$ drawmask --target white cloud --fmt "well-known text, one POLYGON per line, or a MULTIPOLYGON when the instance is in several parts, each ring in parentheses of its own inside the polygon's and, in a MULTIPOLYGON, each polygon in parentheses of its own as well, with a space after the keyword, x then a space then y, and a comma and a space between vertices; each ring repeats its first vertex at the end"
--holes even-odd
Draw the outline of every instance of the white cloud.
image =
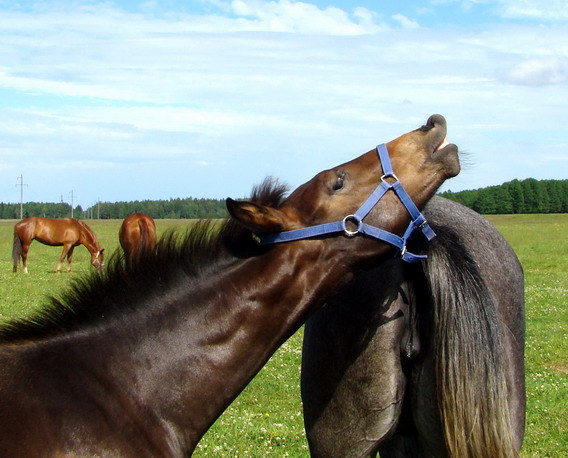
POLYGON ((540 86, 554 84, 559 84, 568 82, 568 57, 557 57, 555 58, 527 59, 517 64, 508 71, 507 79, 516 84, 536 86, 540 86))
POLYGON ((420 28, 419 24, 415 21, 411 20, 405 16, 401 14, 396 14, 391 17, 404 28, 407 29, 411 29, 420 28))
POLYGON ((568 8, 565 0, 498 0, 503 17, 510 18, 535 19, 554 21, 566 21, 568 18, 568 8))
MULTIPOLYGON (((216 6, 222 14, 210 14, 194 15, 185 13, 165 14, 151 4, 140 5, 143 13, 128 13, 107 3, 96 3, 88 5, 70 5, 63 9, 44 7, 36 7, 29 15, 19 12, 3 11, 0 17, 0 25, 5 31, 24 32, 31 29, 61 37, 74 35, 82 41, 93 36, 99 36, 101 30, 108 30, 108 38, 122 37, 134 34, 205 32, 209 33, 252 32, 280 32, 327 35, 357 35, 373 33, 385 26, 375 22, 378 14, 359 6, 351 13, 339 8, 331 6, 322 9, 310 3, 287 0, 266 1, 262 0, 234 0, 230 2, 216 2, 216 6)), ((46 42, 38 45, 45 46, 46 42)))
MULTIPOLYGON (((379 19, 379 15, 375 12, 363 7, 356 7, 353 11, 353 17, 357 19, 358 23, 363 27, 368 30, 377 30, 377 26, 379 19)), ((380 28, 385 28, 384 26, 380 26, 380 28)))
POLYGON ((451 4, 459 4, 463 11, 479 11, 480 7, 484 7, 487 13, 499 16, 508 19, 545 20, 543 21, 557 22, 566 21, 568 18, 568 9, 566 4, 566 0, 429 0, 430 4, 436 6, 451 4))
POLYGON ((234 0, 230 2, 231 11, 237 16, 243 18, 250 18, 254 22, 249 24, 256 30, 297 33, 340 35, 356 35, 376 32, 379 28, 373 21, 374 16, 369 10, 359 7, 352 16, 344 10, 331 6, 321 9, 313 4, 288 0, 265 1, 261 0, 234 0))
MULTIPOLYGON (((362 7, 349 12, 334 7, 319 8, 309 2, 242 0, 216 3, 229 12, 205 15, 157 14, 150 3, 143 14, 128 13, 106 4, 59 11, 48 7, 31 13, 0 12, 0 88, 3 105, 0 109, 0 182, 10 182, 5 192, 13 192, 13 176, 26 156, 38 175, 47 172, 51 162, 87 161, 94 174, 100 172, 119 199, 137 198, 120 177, 129 176, 149 161, 144 173, 161 181, 162 168, 174 162, 180 183, 171 180, 166 197, 204 193, 220 197, 246 195, 251 185, 270 173, 296 185, 320 169, 348 159, 421 124, 431 113, 440 112, 448 117, 451 140, 493 165, 502 151, 517 151, 511 137, 539 136, 536 149, 542 155, 552 140, 565 145, 565 111, 568 38, 560 25, 532 27, 515 23, 483 28, 483 32, 457 27, 420 28, 407 16, 395 15, 400 27, 393 33, 380 23, 381 16, 362 7), (203 174, 201 163, 214 164, 203 174)), ((497 175, 464 172, 461 184, 476 187, 500 181, 497 175)), ((77 186, 94 181, 76 167, 77 186)), ((54 187, 65 180, 58 170, 49 175, 54 187)), ((165 191, 154 187, 154 197, 165 191)), ((506 170, 504 162, 493 170, 506 170)))
MULTIPOLYGON (((539 161, 546 162, 544 163, 553 162, 551 163, 558 162, 568 162, 568 154, 565 152, 564 153, 552 154, 546 154, 542 156, 539 156, 539 161)), ((567 151, 568 151, 568 146, 564 145, 564 151, 567 151)))

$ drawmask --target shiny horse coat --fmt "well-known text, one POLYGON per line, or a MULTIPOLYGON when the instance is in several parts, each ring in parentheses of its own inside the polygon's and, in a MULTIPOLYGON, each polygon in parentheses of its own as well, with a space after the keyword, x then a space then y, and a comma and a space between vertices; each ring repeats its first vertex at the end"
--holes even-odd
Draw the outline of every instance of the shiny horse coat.
POLYGON ((471 210, 440 197, 434 197, 423 211, 438 236, 430 245, 420 244, 429 258, 421 265, 409 265, 395 258, 377 268, 361 272, 306 323, 302 369, 302 391, 307 435, 312 456, 348 457, 373 455, 380 451, 380 456, 436 456, 483 457, 516 456, 523 439, 525 410, 524 365, 524 290, 522 269, 512 249, 489 222, 471 210))
MULTIPOLYGON (((231 218, 220 227, 214 223, 195 223, 183 239, 166 234, 153 251, 146 250, 131 263, 116 255, 105 270, 78 279, 62 297, 44 308, 37 316, 0 326, 0 455, 34 457, 57 456, 167 456, 186 457, 192 453, 201 437, 289 336, 296 331, 350 273, 370 263, 378 264, 391 255, 390 246, 364 237, 326 237, 266 247, 258 246, 256 234, 281 232, 338 220, 354 212, 377 186, 382 170, 374 150, 352 160, 321 172, 284 199, 284 189, 269 182, 257 190, 250 201, 226 200, 231 218)), ((447 124, 442 116, 432 116, 425 125, 388 143, 393 168, 416 205, 421 209, 444 180, 460 172, 456 145, 443 146, 447 124)), ((400 236, 409 222, 408 212, 391 196, 384 199, 367 215, 368 223, 400 236)))
POLYGON ((142 213, 135 213, 126 217, 123 221, 119 230, 119 242, 124 252, 127 259, 131 262, 142 250, 153 250, 157 244, 156 226, 154 221, 149 215, 142 213))

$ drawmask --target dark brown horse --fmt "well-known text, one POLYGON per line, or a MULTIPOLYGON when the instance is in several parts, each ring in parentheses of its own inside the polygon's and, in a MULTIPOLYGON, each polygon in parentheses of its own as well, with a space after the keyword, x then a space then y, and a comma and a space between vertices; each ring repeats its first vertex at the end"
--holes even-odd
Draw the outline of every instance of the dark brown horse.
MULTIPOLYGON (((162 237, 154 252, 146 251, 127 267, 117 255, 105 270, 77 280, 70 291, 32 319, 1 326, 0 332, 0 456, 189 456, 204 433, 264 365, 272 354, 352 271, 393 257, 392 246, 364 236, 351 237, 339 234, 274 245, 258 245, 256 236, 339 221, 359 208, 381 181, 382 169, 375 149, 353 160, 318 174, 283 200, 284 189, 269 181, 255 192, 251 201, 226 200, 232 218, 218 231, 215 224, 201 223, 193 227, 181 242, 172 234, 162 237)), ((432 116, 426 125, 387 144, 394 170, 415 203, 421 208, 444 180, 460 171, 456 145, 442 146, 447 126, 442 116, 432 116)), ((400 235, 410 220, 407 211, 390 191, 366 216, 365 223, 400 235)))
POLYGON ((143 213, 135 213, 126 217, 123 221, 119 231, 119 241, 127 259, 132 260, 141 250, 154 250, 157 241, 156 232, 156 228, 154 220, 148 215, 143 213))
POLYGON ((319 457, 392 456, 403 457, 450 456, 464 458, 493 458, 517 456, 523 440, 525 412, 524 359, 524 286, 522 269, 511 247, 487 220, 461 205, 436 196, 426 206, 424 214, 438 236, 429 245, 420 247, 428 253, 428 259, 420 265, 407 265, 396 259, 358 274, 306 323, 302 370, 302 393, 306 430, 312 456, 319 457))
POLYGON ((13 271, 17 272, 20 256, 23 264, 23 272, 28 274, 27 265, 27 254, 32 241, 36 240, 46 245, 53 246, 63 246, 63 250, 56 268, 56 272, 61 272, 61 265, 67 255, 67 272, 71 272, 71 264, 74 248, 83 244, 91 254, 90 262, 97 269, 101 269, 104 264, 104 250, 100 246, 92 230, 83 222, 73 218, 56 219, 37 217, 31 217, 22 220, 15 225, 12 256, 13 262, 13 271))

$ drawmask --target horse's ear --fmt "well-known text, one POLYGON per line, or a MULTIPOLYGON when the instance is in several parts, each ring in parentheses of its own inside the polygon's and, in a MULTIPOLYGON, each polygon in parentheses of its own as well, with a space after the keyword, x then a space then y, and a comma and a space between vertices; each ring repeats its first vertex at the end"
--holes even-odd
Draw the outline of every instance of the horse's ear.
POLYGON ((100 253, 101 255, 104 251, 104 248, 103 248, 99 251, 100 253))
POLYGON ((270 233, 279 232, 284 230, 284 222, 283 215, 281 211, 272 207, 261 205, 248 201, 236 201, 227 197, 226 202, 227 208, 231 216, 237 220, 246 227, 256 232, 270 233))

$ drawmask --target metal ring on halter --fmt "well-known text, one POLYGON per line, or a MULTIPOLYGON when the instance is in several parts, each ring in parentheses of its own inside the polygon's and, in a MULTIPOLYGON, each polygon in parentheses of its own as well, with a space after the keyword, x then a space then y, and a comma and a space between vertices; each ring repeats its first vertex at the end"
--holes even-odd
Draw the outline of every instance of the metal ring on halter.
POLYGON ((390 186, 394 183, 399 182, 399 181, 398 177, 393 173, 395 172, 388 172, 390 173, 386 173, 381 177, 381 181, 382 181, 388 185, 390 186), (389 183, 385 178, 393 178, 394 182, 393 183, 389 183))
POLYGON ((359 233, 361 231, 363 223, 361 219, 357 216, 353 214, 350 214, 345 217, 342 221, 342 228, 344 232, 344 234, 348 237, 353 237, 359 233), (350 221, 356 224, 357 228, 354 230, 350 230, 348 229, 346 224, 349 220, 350 221))
POLYGON ((406 245, 404 245, 401 250, 400 253, 400 257, 403 258, 404 258, 405 253, 407 252, 407 248, 406 245))

